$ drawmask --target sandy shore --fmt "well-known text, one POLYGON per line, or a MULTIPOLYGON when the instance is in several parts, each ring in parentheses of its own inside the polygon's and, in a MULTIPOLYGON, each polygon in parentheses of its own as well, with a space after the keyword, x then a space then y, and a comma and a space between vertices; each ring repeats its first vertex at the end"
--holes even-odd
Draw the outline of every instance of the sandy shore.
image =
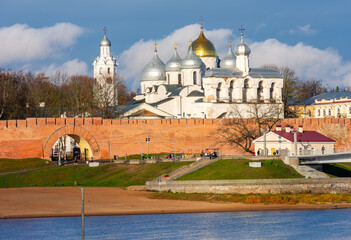
MULTIPOLYGON (((300 204, 296 205, 274 204, 269 205, 257 204, 229 203, 218 203, 195 201, 169 200, 161 200, 148 198, 152 193, 144 191, 139 191, 127 190, 119 188, 108 188, 102 187, 98 188, 88 187, 85 190, 85 215, 112 215, 135 214, 183 213, 204 212, 241 211, 274 210, 310 209, 351 208, 351 204, 345 203, 339 204, 300 204)), ((57 187, 55 188, 30 188, 8 189, 0 189, 0 218, 48 217, 69 216, 80 216, 81 206, 81 189, 78 187, 57 187)))

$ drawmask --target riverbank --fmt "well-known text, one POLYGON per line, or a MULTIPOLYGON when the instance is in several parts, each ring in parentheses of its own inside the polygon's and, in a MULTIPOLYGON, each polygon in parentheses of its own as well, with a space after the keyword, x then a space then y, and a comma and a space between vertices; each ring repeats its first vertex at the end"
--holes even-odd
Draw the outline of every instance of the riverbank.
MULTIPOLYGON (((351 208, 351 203, 300 204, 253 204, 218 202, 196 201, 182 200, 152 199, 153 192, 129 190, 118 188, 96 187, 85 187, 85 216, 111 215, 150 214, 177 213, 215 212, 250 211, 279 210, 325 209, 344 208, 351 208)), ((78 187, 51 187, 49 188, 20 188, 0 189, 0 218, 20 218, 43 217, 53 217, 80 216, 81 204, 81 189, 78 187)))

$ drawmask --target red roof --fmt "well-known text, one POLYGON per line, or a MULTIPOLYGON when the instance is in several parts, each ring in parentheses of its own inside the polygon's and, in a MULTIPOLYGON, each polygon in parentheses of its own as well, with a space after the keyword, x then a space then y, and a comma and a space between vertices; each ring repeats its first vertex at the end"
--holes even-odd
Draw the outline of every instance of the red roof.
MULTIPOLYGON (((297 142, 335 142, 334 140, 323 135, 315 131, 303 131, 302 133, 298 132, 297 135, 297 142)), ((290 132, 282 131, 271 131, 274 133, 290 141, 294 142, 294 134, 290 132)))

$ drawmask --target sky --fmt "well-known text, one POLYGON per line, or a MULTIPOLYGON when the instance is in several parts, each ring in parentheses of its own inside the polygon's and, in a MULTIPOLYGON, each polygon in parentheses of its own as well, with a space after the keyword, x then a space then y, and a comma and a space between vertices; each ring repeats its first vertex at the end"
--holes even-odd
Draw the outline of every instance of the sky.
POLYGON ((302 80, 313 79, 322 81, 328 88, 351 86, 351 27, 349 23, 351 14, 351 1, 343 0, 299 0, 291 1, 269 0, 262 1, 254 0, 211 0, 98 0, 0 0, 1 11, 0 18, 0 68, 38 72, 45 72, 49 76, 58 70, 64 71, 71 75, 82 74, 93 76, 92 62, 99 54, 99 44, 103 36, 103 27, 107 28, 107 37, 112 42, 111 51, 119 63, 118 74, 126 80, 127 85, 132 91, 140 87, 140 75, 143 68, 152 58, 154 49, 153 41, 158 41, 158 54, 165 64, 171 57, 173 52, 173 43, 177 41, 179 55, 184 58, 190 40, 195 40, 200 32, 200 17, 204 17, 204 35, 215 44, 219 58, 223 58, 228 50, 228 40, 233 41, 233 48, 240 40, 239 26, 244 25, 244 40, 251 49, 250 67, 259 67, 266 64, 272 64, 293 69, 302 80))

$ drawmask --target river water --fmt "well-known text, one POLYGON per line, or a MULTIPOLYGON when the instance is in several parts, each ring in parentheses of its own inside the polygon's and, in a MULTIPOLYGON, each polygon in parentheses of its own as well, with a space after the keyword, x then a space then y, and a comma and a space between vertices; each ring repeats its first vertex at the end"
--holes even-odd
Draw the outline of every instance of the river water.
MULTIPOLYGON (((305 210, 283 211, 261 211, 239 212, 211 213, 167 214, 143 215, 101 216, 85 217, 85 239, 153 239, 194 239, 211 240, 234 239, 336 239, 351 239, 351 209, 335 209, 333 210, 305 210)), ((81 217, 61 217, 56 218, 9 219, 0 220, 0 239, 81 239, 81 217)))

